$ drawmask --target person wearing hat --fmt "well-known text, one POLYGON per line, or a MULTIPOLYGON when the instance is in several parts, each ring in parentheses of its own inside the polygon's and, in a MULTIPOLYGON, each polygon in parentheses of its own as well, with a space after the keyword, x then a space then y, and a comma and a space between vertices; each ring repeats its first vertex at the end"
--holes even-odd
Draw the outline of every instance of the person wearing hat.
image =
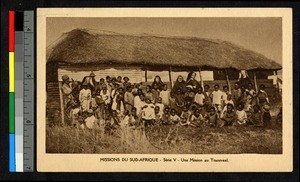
POLYGON ((124 78, 123 76, 123 81, 125 81, 121 84, 123 84, 123 88, 126 90, 130 85, 131 88, 131 82, 130 84, 129 79, 126 75, 124 78))
POLYGON ((196 79, 196 73, 192 71, 190 73, 189 71, 189 75, 188 73, 186 84, 192 86, 192 91, 195 93, 197 93, 200 86, 200 84, 196 79))
POLYGON ((87 111, 85 112, 89 111, 90 107, 91 99, 91 91, 88 87, 88 84, 87 83, 83 83, 82 86, 83 87, 80 91, 79 95, 79 99, 82 111, 87 111))
POLYGON ((190 85, 188 85, 186 86, 187 90, 184 95, 185 101, 188 102, 193 102, 194 101, 195 93, 193 91, 193 87, 190 85))
POLYGON ((97 83, 95 79, 95 75, 92 71, 89 76, 85 76, 82 81, 82 84, 86 84, 92 92, 95 90, 95 87, 97 83))
POLYGON ((63 75, 62 78, 62 92, 63 94, 65 107, 71 104, 69 103, 73 101, 73 97, 72 92, 73 92, 73 88, 72 86, 68 75, 63 75))

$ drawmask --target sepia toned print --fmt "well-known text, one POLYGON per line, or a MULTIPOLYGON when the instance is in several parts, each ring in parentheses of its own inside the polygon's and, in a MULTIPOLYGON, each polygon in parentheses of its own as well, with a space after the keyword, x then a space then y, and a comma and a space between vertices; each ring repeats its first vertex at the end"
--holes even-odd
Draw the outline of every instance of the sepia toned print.
MULTIPOLYGON (((284 155, 284 138, 283 134, 285 121, 283 111, 286 106, 284 100, 284 93, 291 92, 285 85, 283 68, 285 70, 283 46, 283 17, 275 16, 251 17, 203 17, 199 16, 189 17, 116 17, 64 16, 65 8, 59 16, 45 18, 46 22, 41 24, 47 27, 43 32, 45 49, 39 52, 44 54, 43 66, 37 68, 44 70, 43 82, 45 90, 41 90, 45 98, 39 101, 44 102, 45 110, 42 124, 44 149, 41 156, 78 155, 92 156, 99 155, 95 166, 113 162, 117 165, 130 162, 156 162, 163 165, 185 165, 184 162, 200 162, 236 164, 225 154, 254 154, 258 157, 263 154, 279 156, 284 155)), ((190 169, 190 171, 208 171, 201 169, 190 169)), ((145 168, 138 171, 150 171, 145 168)), ((85 10, 77 9, 78 13, 85 10)), ((90 170, 95 172, 97 167, 90 170)))

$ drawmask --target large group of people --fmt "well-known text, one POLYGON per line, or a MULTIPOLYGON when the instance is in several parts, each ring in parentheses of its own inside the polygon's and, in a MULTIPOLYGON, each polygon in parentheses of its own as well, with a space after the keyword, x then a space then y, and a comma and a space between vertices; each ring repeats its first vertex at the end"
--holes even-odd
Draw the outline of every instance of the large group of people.
POLYGON ((96 82, 94 72, 87 76, 80 82, 73 81, 66 75, 62 75, 62 91, 64 98, 64 103, 65 111, 70 121, 70 125, 85 128, 91 128, 95 125, 101 125, 113 128, 119 126, 124 126, 133 127, 142 126, 147 127, 153 125, 175 125, 189 127, 199 127, 203 126, 216 127, 220 127, 232 125, 248 125, 263 126, 268 124, 271 121, 269 99, 264 85, 260 85, 258 90, 254 89, 253 84, 246 71, 242 70, 240 77, 234 85, 234 87, 231 91, 230 86, 215 84, 212 88, 209 84, 202 85, 196 78, 196 72, 190 72, 185 81, 183 76, 179 76, 173 86, 163 82, 159 76, 156 75, 152 83, 131 83, 129 77, 113 76, 107 76, 96 82))

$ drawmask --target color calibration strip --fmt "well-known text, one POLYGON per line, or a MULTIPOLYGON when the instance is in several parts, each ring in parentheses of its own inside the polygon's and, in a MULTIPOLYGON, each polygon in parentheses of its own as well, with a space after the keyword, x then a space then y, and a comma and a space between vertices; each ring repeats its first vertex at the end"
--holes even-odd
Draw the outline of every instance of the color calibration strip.
POLYGON ((34 102, 34 11, 9 11, 9 168, 10 172, 34 172, 34 102))
POLYGON ((16 172, 16 168, 15 149, 15 85, 14 81, 15 67, 14 63, 15 43, 15 34, 14 36, 15 30, 15 12, 13 11, 9 11, 9 171, 12 172, 16 172))

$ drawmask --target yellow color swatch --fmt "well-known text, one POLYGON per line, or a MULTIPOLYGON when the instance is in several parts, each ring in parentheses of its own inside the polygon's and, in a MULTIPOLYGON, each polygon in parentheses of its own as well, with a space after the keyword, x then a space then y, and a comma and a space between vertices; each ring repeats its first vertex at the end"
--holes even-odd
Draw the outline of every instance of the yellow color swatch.
POLYGON ((14 52, 9 52, 9 92, 14 92, 15 90, 15 72, 14 57, 14 52))

